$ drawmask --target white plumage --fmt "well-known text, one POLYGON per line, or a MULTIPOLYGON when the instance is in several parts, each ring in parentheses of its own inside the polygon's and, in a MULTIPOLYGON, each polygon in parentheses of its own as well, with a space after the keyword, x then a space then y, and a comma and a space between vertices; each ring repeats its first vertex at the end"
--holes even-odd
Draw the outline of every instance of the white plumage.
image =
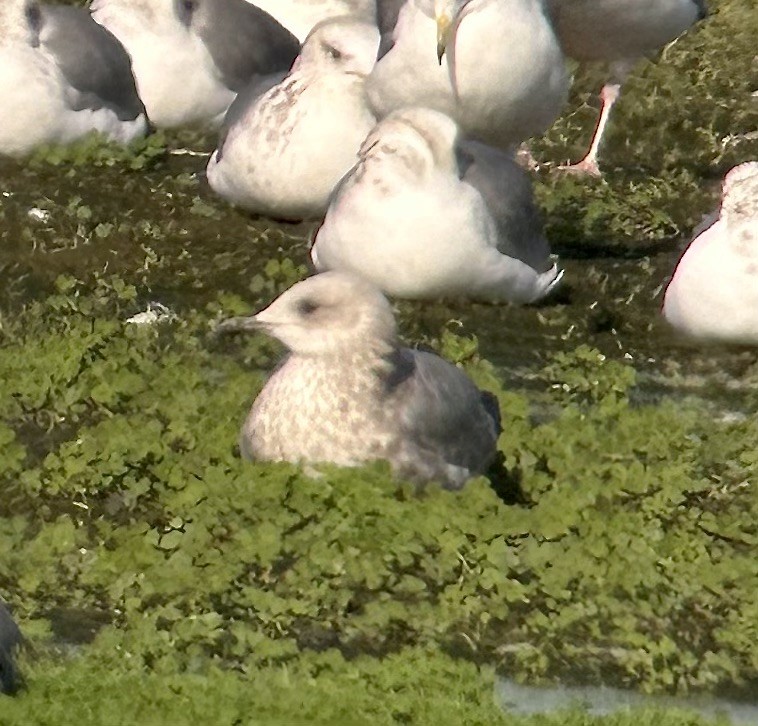
POLYGON ((0 94, 4 100, 0 112, 0 153, 13 156, 25 155, 41 144, 67 144, 95 130, 114 141, 127 142, 146 133, 147 123, 142 105, 137 97, 128 57, 115 39, 93 23, 85 11, 77 8, 48 9, 33 0, 3 0, 0 10, 0 94), (86 67, 93 57, 102 63, 103 67, 86 67))
POLYGON ((380 118, 403 106, 423 106, 444 112, 456 120, 465 135, 502 149, 514 147, 527 138, 545 131, 560 113, 568 93, 568 78, 562 52, 546 15, 542 0, 409 0, 401 10, 393 36, 394 44, 378 62, 366 85, 370 101, 380 118))
POLYGON ((376 126, 362 147, 360 161, 336 189, 324 221, 315 238, 311 254, 317 270, 343 269, 362 275, 390 295, 405 298, 470 298, 487 301, 530 303, 546 295, 561 277, 552 260, 531 195, 530 179, 507 154, 479 144, 458 144, 458 127, 448 116, 428 109, 407 108, 390 115, 376 126))
POLYGON ((357 160, 358 148, 376 121, 365 103, 364 80, 374 63, 380 35, 374 25, 342 18, 319 24, 309 37, 290 74, 280 83, 259 97, 238 100, 230 111, 225 136, 209 161, 207 172, 209 184, 218 194, 234 204, 253 212, 277 218, 293 220, 320 217, 324 212, 332 189, 357 160))
POLYGON ((721 209, 717 219, 694 238, 680 259, 666 291, 662 311, 665 318, 676 330, 689 337, 705 341, 758 345, 758 162, 747 162, 736 167, 727 174, 723 187, 721 209))

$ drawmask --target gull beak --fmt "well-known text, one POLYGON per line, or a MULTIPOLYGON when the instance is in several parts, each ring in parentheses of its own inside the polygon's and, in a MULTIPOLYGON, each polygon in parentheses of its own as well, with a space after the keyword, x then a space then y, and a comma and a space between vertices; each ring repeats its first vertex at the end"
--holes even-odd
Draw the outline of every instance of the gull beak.
POLYGON ((436 14, 437 36, 437 55, 439 64, 442 65, 442 59, 446 51, 451 34, 453 24, 452 19, 448 13, 443 11, 436 14))
POLYGON ((235 317, 224 320, 217 324, 214 331, 217 334, 222 334, 240 332, 256 331, 261 330, 266 331, 271 326, 267 321, 260 319, 260 314, 244 317, 235 317))

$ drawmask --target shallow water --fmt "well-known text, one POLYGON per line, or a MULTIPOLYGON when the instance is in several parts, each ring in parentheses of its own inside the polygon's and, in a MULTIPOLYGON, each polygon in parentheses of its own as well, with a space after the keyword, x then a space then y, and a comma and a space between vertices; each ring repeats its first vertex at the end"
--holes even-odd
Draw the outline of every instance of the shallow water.
POLYGON ((754 726, 758 721, 758 702, 751 703, 704 696, 682 697, 652 696, 610 687, 582 687, 562 686, 538 688, 523 685, 502 677, 495 685, 495 699, 508 713, 529 715, 544 714, 569 709, 580 709, 590 715, 600 716, 633 710, 675 710, 699 715, 709 721, 716 720, 718 724, 728 723, 734 726, 754 726))

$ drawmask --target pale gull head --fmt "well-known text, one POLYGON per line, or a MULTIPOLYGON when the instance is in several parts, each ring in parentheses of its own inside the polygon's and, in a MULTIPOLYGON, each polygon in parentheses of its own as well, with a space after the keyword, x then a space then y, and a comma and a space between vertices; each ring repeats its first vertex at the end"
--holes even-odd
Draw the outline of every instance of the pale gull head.
POLYGON ((322 21, 313 28, 304 42, 300 55, 293 68, 299 70, 309 69, 316 73, 335 73, 355 75, 366 77, 371 71, 375 62, 378 40, 378 32, 373 25, 357 21, 349 16, 322 21))
POLYGON ((491 395, 479 391, 463 372, 435 355, 399 347, 391 308, 380 292, 356 276, 335 272, 315 276, 293 286, 264 310, 249 319, 226 321, 221 329, 261 329, 284 342, 292 352, 271 377, 255 401, 241 432, 240 447, 244 457, 256 460, 315 464, 323 461, 349 467, 376 460, 387 460, 397 475, 422 483, 433 481, 458 489, 470 477, 486 471, 495 454, 500 425, 497 403, 491 395))
POLYGON ((312 356, 339 357, 365 348, 372 351, 390 350, 395 344, 395 323, 392 310, 386 298, 373 286, 361 278, 339 273, 329 273, 313 277, 296 284, 267 307, 249 320, 252 327, 261 329, 285 344, 294 354, 312 356))

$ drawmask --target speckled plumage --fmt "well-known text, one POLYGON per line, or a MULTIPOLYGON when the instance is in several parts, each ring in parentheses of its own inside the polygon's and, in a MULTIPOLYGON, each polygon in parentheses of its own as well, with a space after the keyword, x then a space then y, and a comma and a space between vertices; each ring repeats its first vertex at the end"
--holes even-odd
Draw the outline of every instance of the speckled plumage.
POLYGON ((662 311, 665 318, 674 328, 686 336, 704 341, 758 345, 758 162, 747 162, 732 169, 725 178, 720 213, 717 219, 699 233, 686 249, 679 261, 666 291, 662 311))
POLYGON ((404 348, 397 343, 393 313, 385 298, 365 280, 342 273, 326 273, 298 283, 241 327, 260 327, 287 344, 292 351, 258 395, 243 427, 240 447, 246 459, 303 463, 332 463, 348 467, 380 459, 389 461, 396 475, 420 482, 436 481, 450 488, 460 488, 469 477, 485 471, 494 457, 500 419, 495 398, 479 391, 463 372, 435 355, 404 348))
POLYGON ((253 212, 277 218, 294 220, 319 217, 324 213, 332 188, 357 160, 357 151, 375 120, 365 101, 363 83, 374 62, 379 41, 376 26, 347 19, 338 19, 320 24, 309 37, 290 74, 281 82, 258 97, 242 99, 230 109, 231 121, 216 152, 210 158, 207 170, 208 183, 218 194, 234 204, 253 212))

